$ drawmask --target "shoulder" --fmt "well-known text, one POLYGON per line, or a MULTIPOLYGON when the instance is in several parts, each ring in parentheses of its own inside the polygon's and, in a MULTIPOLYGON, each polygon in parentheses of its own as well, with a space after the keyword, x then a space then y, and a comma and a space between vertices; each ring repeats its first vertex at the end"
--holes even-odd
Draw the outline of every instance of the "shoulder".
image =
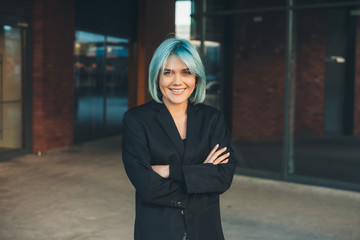
POLYGON ((132 108, 125 112, 123 119, 123 121, 135 121, 140 122, 143 120, 145 120, 151 118, 152 116, 156 116, 156 115, 158 111, 162 106, 161 105, 163 104, 158 103, 153 100, 146 103, 132 108))
POLYGON ((214 107, 201 103, 199 104, 193 105, 195 109, 196 112, 204 116, 205 117, 213 118, 217 119, 221 117, 222 117, 223 113, 221 111, 214 107))
POLYGON ((125 113, 124 118, 125 116, 130 117, 137 117, 148 116, 148 114, 150 114, 152 115, 157 113, 163 106, 162 106, 163 104, 158 103, 153 100, 150 101, 144 104, 134 107, 130 109, 126 112, 125 113))
POLYGON ((144 114, 146 114, 147 110, 148 112, 150 108, 149 109, 150 102, 147 102, 147 103, 131 108, 125 112, 124 118, 125 117, 140 116, 144 114))

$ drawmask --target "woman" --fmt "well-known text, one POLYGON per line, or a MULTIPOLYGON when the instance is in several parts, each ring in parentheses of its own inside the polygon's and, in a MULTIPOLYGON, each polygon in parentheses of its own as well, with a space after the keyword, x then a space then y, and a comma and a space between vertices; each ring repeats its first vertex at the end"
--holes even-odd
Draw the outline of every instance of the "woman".
POLYGON ((236 162, 230 147, 230 141, 223 116, 219 111, 212 107, 201 104, 205 97, 205 90, 206 82, 204 70, 201 60, 196 50, 189 41, 172 38, 164 41, 156 50, 149 67, 149 90, 153 100, 141 106, 136 107, 125 113, 123 121, 124 132, 122 149, 124 165, 128 176, 136 190, 135 240, 181 240, 185 239, 196 240, 219 240, 224 239, 221 224, 219 202, 219 194, 224 192, 230 187, 234 173, 236 162))

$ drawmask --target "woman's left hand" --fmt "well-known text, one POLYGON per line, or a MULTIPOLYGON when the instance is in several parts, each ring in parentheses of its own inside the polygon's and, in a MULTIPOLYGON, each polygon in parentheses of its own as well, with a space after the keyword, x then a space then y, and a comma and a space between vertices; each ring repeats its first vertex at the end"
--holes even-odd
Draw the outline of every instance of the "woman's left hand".
POLYGON ((225 147, 218 150, 219 144, 217 144, 212 150, 207 157, 207 158, 204 162, 204 164, 209 163, 214 164, 212 165, 223 164, 228 163, 230 161, 227 159, 230 155, 230 152, 226 153, 224 152, 228 149, 225 147))
POLYGON ((162 177, 165 178, 169 178, 169 172, 170 174, 169 165, 153 165, 151 166, 153 170, 154 171, 162 177))

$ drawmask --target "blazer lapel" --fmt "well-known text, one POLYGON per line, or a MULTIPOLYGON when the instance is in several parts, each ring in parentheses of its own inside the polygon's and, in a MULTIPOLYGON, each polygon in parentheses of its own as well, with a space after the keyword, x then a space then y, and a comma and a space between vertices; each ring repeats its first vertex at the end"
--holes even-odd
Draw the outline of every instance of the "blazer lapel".
POLYGON ((189 103, 188 107, 187 118, 187 134, 185 147, 185 151, 183 163, 186 164, 190 164, 192 159, 193 154, 196 149, 197 144, 196 143, 197 139, 196 137, 199 133, 201 127, 201 123, 202 119, 200 113, 199 115, 197 111, 198 107, 197 106, 192 104, 193 103, 189 103))
POLYGON ((157 116, 157 119, 167 135, 168 135, 170 140, 173 144, 177 151, 180 157, 180 159, 182 159, 184 154, 184 145, 182 141, 174 121, 171 115, 164 104, 160 104, 153 101, 152 105, 159 110, 159 112, 157 116))

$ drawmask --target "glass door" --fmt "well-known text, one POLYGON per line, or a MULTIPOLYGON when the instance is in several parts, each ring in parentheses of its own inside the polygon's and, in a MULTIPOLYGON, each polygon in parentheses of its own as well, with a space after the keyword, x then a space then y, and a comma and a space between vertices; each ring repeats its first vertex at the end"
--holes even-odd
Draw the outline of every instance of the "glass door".
POLYGON ((23 63, 22 42, 22 29, 8 25, 0 25, 0 153, 23 148, 23 122, 22 107, 23 109, 22 86, 23 63))
POLYGON ((128 86, 129 40, 119 37, 77 30, 75 33, 75 56, 74 61, 75 71, 74 102, 75 106, 74 117, 74 122, 75 142, 78 142, 121 133, 121 126, 122 118, 127 109, 128 103, 128 86))

